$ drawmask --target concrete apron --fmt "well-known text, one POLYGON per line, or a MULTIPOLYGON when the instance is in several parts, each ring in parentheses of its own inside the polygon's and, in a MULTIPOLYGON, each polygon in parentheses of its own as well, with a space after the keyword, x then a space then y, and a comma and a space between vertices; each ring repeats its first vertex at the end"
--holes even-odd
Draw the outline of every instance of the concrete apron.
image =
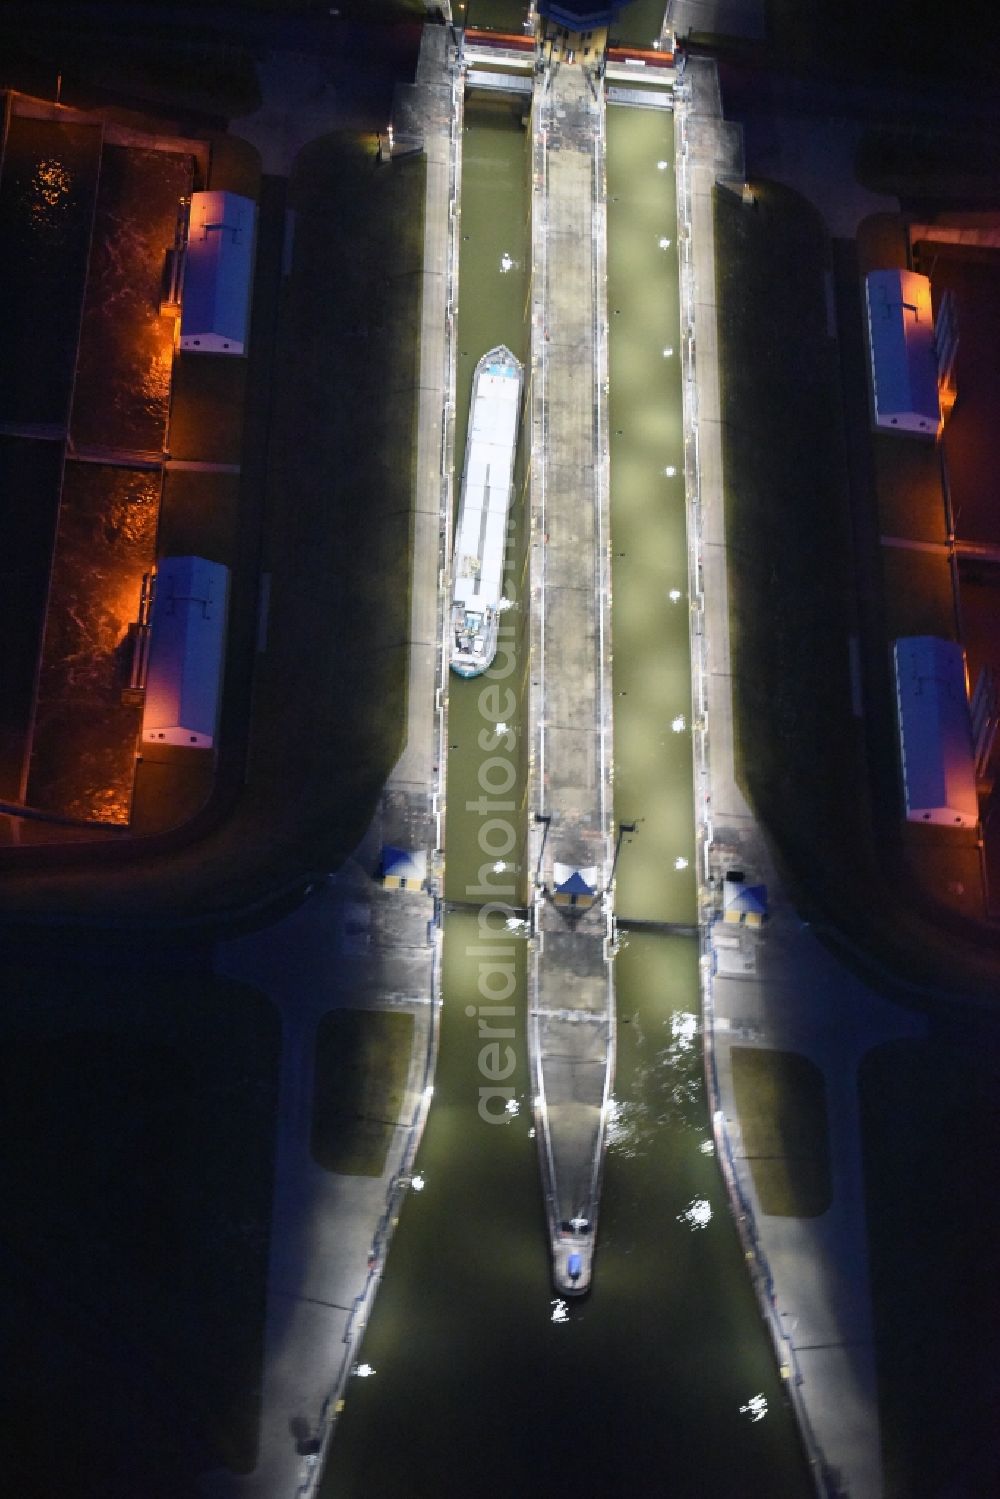
POLYGON ((581 1296, 591 1285, 608 1105, 613 1076, 615 1035, 611 899, 607 891, 612 841, 607 415, 604 394, 607 372, 604 258, 604 101, 600 86, 580 67, 554 65, 536 77, 533 105, 531 438, 532 442, 530 568, 532 609, 530 714, 532 751, 527 800, 531 812, 529 866, 534 872, 528 1033, 539 1157, 550 1237, 554 1286, 560 1295, 581 1296), (567 870, 578 871, 585 885, 572 900, 556 891, 567 870))

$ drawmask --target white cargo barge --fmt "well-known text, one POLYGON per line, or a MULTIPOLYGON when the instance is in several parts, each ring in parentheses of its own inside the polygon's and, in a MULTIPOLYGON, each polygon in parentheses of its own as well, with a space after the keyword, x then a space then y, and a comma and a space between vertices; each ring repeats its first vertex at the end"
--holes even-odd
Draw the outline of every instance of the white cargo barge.
POLYGON ((493 348, 480 359, 475 371, 453 563, 453 588, 450 667, 461 677, 475 677, 487 669, 495 656, 502 595, 504 566, 523 377, 522 365, 504 344, 493 348))

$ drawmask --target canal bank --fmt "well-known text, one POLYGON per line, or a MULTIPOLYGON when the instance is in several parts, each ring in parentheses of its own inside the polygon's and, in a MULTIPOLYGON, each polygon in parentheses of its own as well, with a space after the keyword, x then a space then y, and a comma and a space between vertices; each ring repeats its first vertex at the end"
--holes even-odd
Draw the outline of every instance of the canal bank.
POLYGON ((443 1013, 434 1100, 416 1164, 425 1187, 409 1197, 394 1236, 386 1275, 358 1358, 375 1373, 351 1378, 320 1493, 328 1499, 462 1499, 486 1486, 526 1496, 634 1493, 700 1499, 707 1494, 797 1498, 810 1492, 776 1368, 762 1330, 710 1145, 695 1014, 689 1007, 697 990, 697 946, 690 939, 630 937, 618 960, 622 1016, 616 1116, 607 1151, 599 1272, 593 1294, 561 1319, 551 1290, 533 1141, 524 1025, 525 943, 513 936, 508 944, 516 975, 514 1030, 512 1086, 517 1110, 495 1124, 481 1118, 480 936, 474 912, 449 915, 445 928, 443 1013))

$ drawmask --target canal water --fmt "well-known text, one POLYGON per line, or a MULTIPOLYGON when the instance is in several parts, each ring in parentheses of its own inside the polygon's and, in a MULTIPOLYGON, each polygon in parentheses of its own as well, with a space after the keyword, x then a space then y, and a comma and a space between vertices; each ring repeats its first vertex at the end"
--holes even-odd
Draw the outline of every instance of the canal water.
POLYGON ((650 48, 659 37, 666 7, 666 0, 631 0, 620 14, 611 28, 611 37, 614 42, 641 48, 650 48))
POLYGON ((619 917, 694 925, 698 914, 695 871, 688 586, 673 122, 670 112, 611 107, 607 111, 608 227, 609 415, 611 469, 615 790, 616 818, 639 826, 623 846, 616 875, 616 907, 619 917))
MULTIPOLYGON (((504 595, 512 605, 501 617, 502 644, 488 685, 481 679, 449 678, 446 899, 482 901, 480 866, 500 862, 507 866, 488 882, 515 892, 505 897, 518 905, 525 901, 525 798, 528 750, 526 684, 529 659, 526 554, 527 527, 526 440, 523 404, 504 580, 504 595), (507 853, 505 829, 486 826, 495 819, 486 812, 468 812, 469 804, 480 805, 485 783, 500 786, 509 778, 503 765, 484 769, 487 759, 508 763, 514 779, 510 789, 488 797, 492 808, 501 801, 510 805, 498 815, 510 829, 514 844, 507 853), (509 726, 501 741, 490 731, 491 715, 509 726)), ((521 123, 529 107, 524 99, 472 94, 466 104, 463 150, 459 301, 456 335, 455 511, 457 516, 474 370, 481 356, 494 346, 504 342, 527 368, 529 357, 530 193, 527 125, 521 123)))
POLYGON ((696 949, 688 939, 632 937, 619 958, 622 1014, 617 1090, 619 1112, 609 1149, 594 1292, 562 1322, 555 1322, 534 1141, 530 1139, 529 1081, 523 1021, 524 945, 512 940, 517 973, 514 1089, 520 1112, 497 1125, 479 1118, 479 1022, 465 1010, 478 1002, 477 916, 461 911, 448 917, 445 939, 445 998, 435 1099, 417 1163, 427 1185, 405 1205, 361 1355, 376 1374, 351 1379, 320 1493, 330 1499, 461 1499, 478 1492, 543 1495, 799 1496, 809 1492, 770 1351, 762 1332, 709 1142, 692 997, 697 994, 696 949), (753 1421, 749 1403, 762 1395, 768 1406, 765 1418, 753 1421))
POLYGON ((122 701, 121 690, 131 668, 129 625, 136 618, 143 577, 153 566, 160 495, 158 473, 68 460, 65 466, 51 578, 51 600, 45 626, 27 790, 28 804, 68 817, 125 825, 129 818, 141 708, 122 701))
POLYGON ((102 445, 157 453, 163 449, 168 416, 175 322, 158 313, 166 253, 174 241, 181 199, 191 192, 194 166, 192 157, 183 153, 108 145, 103 154, 94 223, 94 236, 82 319, 77 378, 72 415, 72 433, 77 446, 102 445))
MULTIPOLYGON (((0 421, 61 428, 69 418, 74 447, 161 453, 167 428, 175 323, 158 312, 165 254, 174 241, 179 205, 193 183, 193 158, 188 154, 103 144, 100 127, 13 115, 0 175, 0 271, 6 291, 0 316, 9 356, 0 375, 0 421)), ((141 708, 120 699, 130 663, 129 625, 137 616, 142 580, 155 563, 160 481, 155 472, 68 458, 63 466, 62 445, 6 438, 0 471, 10 481, 2 505, 22 540, 13 595, 11 692, 0 722, 0 784, 7 795, 59 816, 124 826, 129 820, 141 708)))
MULTIPOLYGON (((445 921, 441 1039, 434 1100, 417 1163, 426 1187, 406 1200, 360 1357, 376 1373, 351 1379, 320 1490, 325 1499, 445 1499, 493 1490, 520 1496, 645 1495, 795 1499, 811 1492, 798 1439, 754 1299, 712 1149, 704 1090, 699 1023, 698 945, 692 938, 624 932, 617 964, 619 1047, 594 1291, 583 1303, 562 1309, 553 1299, 531 1112, 525 1018, 526 942, 519 933, 483 934, 477 910, 452 909, 445 921), (513 1097, 501 1111, 482 1092, 491 1086, 485 1027, 514 1032, 497 1043, 513 1097), (513 1017, 486 1016, 483 994, 503 964, 511 970, 513 1017)), ((505 106, 468 109, 463 182, 460 342, 474 365, 473 327, 484 347, 500 338, 526 352, 523 297, 528 283, 504 281, 507 322, 497 317, 499 254, 527 248, 527 136, 497 114, 505 106)), ((448 854, 450 893, 473 881, 481 856, 457 790, 462 748, 449 761, 448 854)), ((622 208, 632 188, 627 160, 648 151, 645 116, 623 111, 609 158, 622 208)), ((683 846, 693 852, 689 755, 665 765, 654 754, 646 768, 651 786, 669 771, 689 821, 683 846)), ((452 742, 461 746, 476 717, 451 687, 452 742)), ((628 586, 655 614, 659 574, 637 572, 628 586)), ((658 881, 658 911, 680 910, 671 871, 658 881)), ((612 344, 612 378, 629 379, 629 352, 612 344)), ((672 172, 661 175, 662 213, 672 212, 672 172)), ((620 746, 624 764, 641 739, 638 726, 620 746)), ((628 238, 633 221, 624 213, 611 232, 628 238)), ((643 261, 639 243, 612 268, 643 261)), ((663 563, 685 573, 683 536, 680 555, 663 563)), ((633 783, 644 796, 641 767, 632 765, 633 783)), ((650 810, 634 847, 649 833, 650 810)))
POLYGON ((474 28, 504 32, 517 35, 523 34, 523 26, 528 10, 527 0, 465 0, 465 3, 455 3, 452 7, 456 22, 474 28))

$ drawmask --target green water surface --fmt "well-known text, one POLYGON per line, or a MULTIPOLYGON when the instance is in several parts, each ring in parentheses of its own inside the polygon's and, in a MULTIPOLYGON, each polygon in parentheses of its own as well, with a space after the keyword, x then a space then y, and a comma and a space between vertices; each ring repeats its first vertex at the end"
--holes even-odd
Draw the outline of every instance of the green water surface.
POLYGON ((615 882, 618 917, 693 924, 696 916, 687 543, 685 504, 673 115, 665 111, 609 107, 607 115, 608 229, 608 290, 613 611, 612 616, 616 819, 639 824, 622 849, 615 882))
MULTIPOLYGON (((482 884, 514 892, 501 898, 524 902, 527 757, 526 686, 529 656, 526 556, 526 431, 522 412, 505 566, 504 593, 513 605, 501 618, 503 643, 488 677, 464 680, 449 674, 447 815, 445 894, 450 901, 483 901, 482 884), (480 868, 498 863, 498 849, 506 869, 481 881, 480 868), (501 713, 509 731, 499 743, 492 729, 501 713), (510 828, 514 846, 504 854, 505 826, 510 828)), ((463 139, 462 198, 456 364, 455 507, 457 516, 474 371, 480 357, 492 347, 504 342, 526 367, 529 359, 530 220, 529 134, 521 119, 529 104, 521 98, 473 96, 467 101, 463 139)))

